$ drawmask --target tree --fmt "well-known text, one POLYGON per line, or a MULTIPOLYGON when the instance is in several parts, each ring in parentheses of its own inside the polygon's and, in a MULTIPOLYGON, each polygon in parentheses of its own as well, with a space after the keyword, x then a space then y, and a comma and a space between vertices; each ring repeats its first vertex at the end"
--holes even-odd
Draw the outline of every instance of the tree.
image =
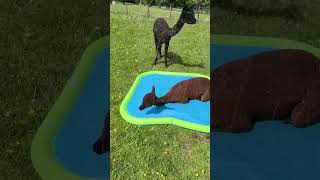
POLYGON ((205 7, 209 6, 209 1, 207 0, 188 0, 187 3, 188 5, 192 5, 197 7, 198 9, 198 20, 199 18, 201 10, 201 7, 205 7))
POLYGON ((156 4, 156 0, 141 0, 141 3, 146 6, 147 6, 147 18, 149 18, 150 12, 149 8, 154 5, 156 4))

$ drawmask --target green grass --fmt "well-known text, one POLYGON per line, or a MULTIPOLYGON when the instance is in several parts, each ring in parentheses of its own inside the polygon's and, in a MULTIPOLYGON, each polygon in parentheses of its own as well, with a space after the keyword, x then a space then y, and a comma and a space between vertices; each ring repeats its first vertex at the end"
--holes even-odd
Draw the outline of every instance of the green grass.
MULTIPOLYGON (((169 50, 169 61, 171 65, 167 68, 164 67, 164 63, 160 63, 155 66, 151 65, 155 57, 155 51, 153 35, 152 31, 153 23, 156 17, 164 17, 169 21, 169 11, 156 8, 150 8, 150 20, 145 17, 146 7, 133 5, 128 6, 129 10, 129 16, 125 15, 125 6, 121 5, 111 6, 111 33, 110 37, 111 49, 111 135, 111 179, 122 179, 126 177, 133 179, 153 179, 162 177, 166 179, 209 179, 210 158, 209 154, 210 144, 208 134, 201 133, 170 125, 145 126, 141 126, 130 124, 120 117, 119 108, 121 103, 138 74, 143 72, 155 70, 181 72, 191 72, 209 75, 209 60, 210 54, 209 49, 210 41, 209 32, 210 30, 209 15, 200 15, 200 20, 198 24, 194 25, 185 25, 180 33, 171 39, 169 50)), ((179 16, 180 12, 172 11, 172 19, 169 23, 171 27, 177 20, 179 16)), ((163 57, 159 62, 163 62, 163 57)))
POLYGON ((82 54, 86 47, 93 41, 106 35, 106 6, 104 1, 73 0, 69 1, 46 1, 44 0, 18 1, 5 0, 0 2, 0 78, 0 179, 6 180, 16 180, 40 179, 33 167, 31 160, 30 148, 34 135, 70 77, 82 54))

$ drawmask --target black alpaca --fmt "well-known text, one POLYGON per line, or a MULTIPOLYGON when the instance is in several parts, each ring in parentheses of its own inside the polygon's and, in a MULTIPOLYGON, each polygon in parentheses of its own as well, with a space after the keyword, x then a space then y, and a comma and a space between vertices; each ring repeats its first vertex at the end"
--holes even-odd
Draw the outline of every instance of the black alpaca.
POLYGON ((169 43, 171 39, 171 37, 175 36, 182 28, 185 23, 190 24, 195 24, 196 20, 194 16, 194 12, 192 8, 190 7, 184 7, 181 14, 179 19, 173 28, 170 28, 165 19, 161 18, 156 19, 153 28, 154 37, 155 41, 156 55, 153 65, 155 65, 157 61, 159 54, 161 58, 161 50, 162 44, 165 44, 165 65, 167 68, 167 60, 169 43))

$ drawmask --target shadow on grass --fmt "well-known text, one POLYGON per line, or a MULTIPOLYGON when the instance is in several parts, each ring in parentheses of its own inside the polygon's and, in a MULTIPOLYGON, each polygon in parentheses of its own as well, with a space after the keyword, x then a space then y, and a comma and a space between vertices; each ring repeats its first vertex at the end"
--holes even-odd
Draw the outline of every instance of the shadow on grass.
MULTIPOLYGON (((178 64, 182 65, 186 67, 197 67, 203 69, 205 68, 205 65, 203 63, 195 64, 187 63, 183 62, 181 56, 173 52, 168 52, 168 66, 169 66, 173 64, 178 64)), ((159 61, 160 59, 158 60, 157 64, 162 63, 163 65, 164 61, 164 55, 161 56, 161 61, 159 61)))
POLYGON ((146 114, 159 114, 164 110, 168 110, 166 109, 171 110, 173 110, 173 108, 168 107, 164 105, 165 106, 156 106, 152 108, 148 111, 147 110, 146 114))

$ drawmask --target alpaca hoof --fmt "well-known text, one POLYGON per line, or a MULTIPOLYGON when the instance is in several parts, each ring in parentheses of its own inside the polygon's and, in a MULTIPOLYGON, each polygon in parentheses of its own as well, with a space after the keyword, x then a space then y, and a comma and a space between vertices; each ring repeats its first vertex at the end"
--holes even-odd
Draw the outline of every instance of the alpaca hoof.
POLYGON ((107 150, 107 148, 103 145, 102 141, 98 141, 100 140, 96 141, 93 145, 93 150, 95 153, 100 155, 101 154, 105 153, 107 150))

